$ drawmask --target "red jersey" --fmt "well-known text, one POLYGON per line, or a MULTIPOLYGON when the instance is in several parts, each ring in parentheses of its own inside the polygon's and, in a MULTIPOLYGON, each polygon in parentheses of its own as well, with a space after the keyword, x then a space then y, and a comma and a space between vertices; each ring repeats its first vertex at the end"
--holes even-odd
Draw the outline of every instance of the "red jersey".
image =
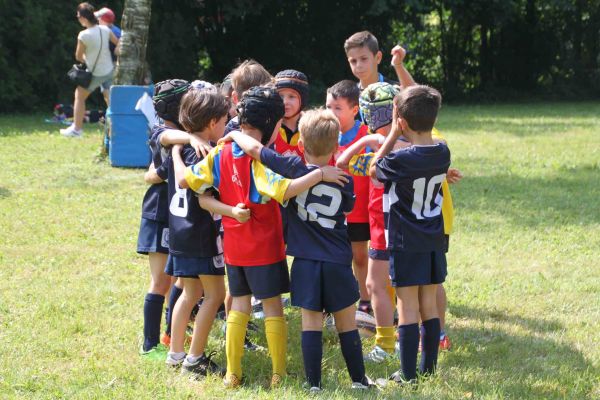
POLYGON ((299 131, 294 132, 286 126, 282 124, 276 136, 276 138, 273 144, 273 149, 278 153, 284 156, 288 156, 295 155, 299 156, 304 163, 304 157, 303 152, 299 149, 298 145, 298 141, 300 136, 299 131))

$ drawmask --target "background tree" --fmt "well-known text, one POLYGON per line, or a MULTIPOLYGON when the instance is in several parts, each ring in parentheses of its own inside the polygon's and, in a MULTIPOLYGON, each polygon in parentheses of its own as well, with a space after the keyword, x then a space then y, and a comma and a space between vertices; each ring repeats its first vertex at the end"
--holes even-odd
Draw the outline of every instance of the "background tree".
POLYGON ((150 25, 151 11, 151 0, 125 0, 123 15, 121 23, 122 34, 119 45, 117 64, 114 81, 114 85, 140 85, 145 84, 145 78, 147 74, 146 49, 148 40, 148 33, 150 25))

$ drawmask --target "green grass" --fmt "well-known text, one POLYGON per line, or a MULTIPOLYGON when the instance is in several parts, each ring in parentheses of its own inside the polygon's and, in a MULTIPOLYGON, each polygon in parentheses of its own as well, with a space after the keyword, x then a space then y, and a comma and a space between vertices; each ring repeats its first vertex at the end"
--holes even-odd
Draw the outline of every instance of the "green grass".
MULTIPOLYGON (((399 389, 368 393, 364 397, 477 399, 514 398, 600 399, 600 167, 600 103, 555 103, 490 106, 446 106, 437 125, 448 140, 453 154, 453 165, 464 172, 464 181, 452 187, 457 217, 449 254, 448 299, 448 330, 455 347, 440 356, 438 376, 424 382, 415 392, 399 389)), ((308 398, 301 388, 303 372, 299 342, 299 312, 287 309, 290 325, 289 378, 282 389, 266 390, 270 364, 266 354, 246 354, 244 364, 249 383, 237 392, 225 392, 216 377, 203 382, 190 382, 157 363, 143 361, 137 353, 142 327, 142 305, 149 278, 146 258, 135 253, 141 201, 145 188, 140 169, 118 169, 94 161, 100 142, 100 130, 87 128, 83 140, 60 138, 57 126, 44 124, 42 115, 0 118, 0 398, 308 398)), ((364 396, 348 391, 349 381, 334 335, 326 335, 324 370, 325 398, 351 398, 364 396)), ((395 362, 366 368, 371 377, 383 377, 396 368, 395 362)), ((215 329, 210 345, 220 352, 218 360, 224 362, 221 330, 215 329)), ((267 345, 260 334, 255 341, 267 345)))

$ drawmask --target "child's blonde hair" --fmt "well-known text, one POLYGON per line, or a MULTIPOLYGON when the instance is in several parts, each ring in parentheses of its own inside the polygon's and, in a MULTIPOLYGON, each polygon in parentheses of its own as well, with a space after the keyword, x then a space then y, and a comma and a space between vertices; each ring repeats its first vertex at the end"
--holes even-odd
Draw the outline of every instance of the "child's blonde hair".
POLYGON ((306 111, 302 116, 299 122, 299 127, 300 135, 304 145, 304 151, 310 155, 317 157, 333 153, 337 145, 340 128, 338 120, 335 116, 332 111, 319 108, 306 111))
POLYGON ((254 60, 250 59, 244 61, 233 70, 231 74, 231 78, 233 90, 237 92, 238 99, 241 99, 243 93, 252 87, 264 85, 271 82, 273 78, 267 70, 260 64, 254 60))

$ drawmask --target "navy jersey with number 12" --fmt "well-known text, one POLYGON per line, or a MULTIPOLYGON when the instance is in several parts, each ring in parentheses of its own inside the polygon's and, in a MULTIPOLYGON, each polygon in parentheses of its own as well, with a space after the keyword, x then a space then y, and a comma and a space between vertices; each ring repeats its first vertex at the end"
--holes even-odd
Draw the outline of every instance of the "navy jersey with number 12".
POLYGON ((446 246, 443 221, 441 212, 443 199, 441 188, 450 164, 450 152, 446 144, 440 143, 435 145, 421 146, 414 145, 391 153, 385 157, 378 160, 376 165, 377 179, 384 184, 383 207, 388 248, 395 251, 418 252, 444 251, 446 246))
MULTIPOLYGON (((350 242, 348 237, 345 213, 352 211, 355 199, 352 180, 349 176, 349 182, 342 187, 333 183, 322 182, 303 192, 288 202, 286 209, 288 219, 287 242, 287 255, 318 261, 324 261, 342 264, 350 264, 352 260, 352 254, 350 242)), ((319 167, 312 165, 305 165, 301 158, 297 156, 283 156, 272 150, 264 147, 261 152, 261 162, 275 172, 288 178, 294 179, 305 175, 319 167)))

